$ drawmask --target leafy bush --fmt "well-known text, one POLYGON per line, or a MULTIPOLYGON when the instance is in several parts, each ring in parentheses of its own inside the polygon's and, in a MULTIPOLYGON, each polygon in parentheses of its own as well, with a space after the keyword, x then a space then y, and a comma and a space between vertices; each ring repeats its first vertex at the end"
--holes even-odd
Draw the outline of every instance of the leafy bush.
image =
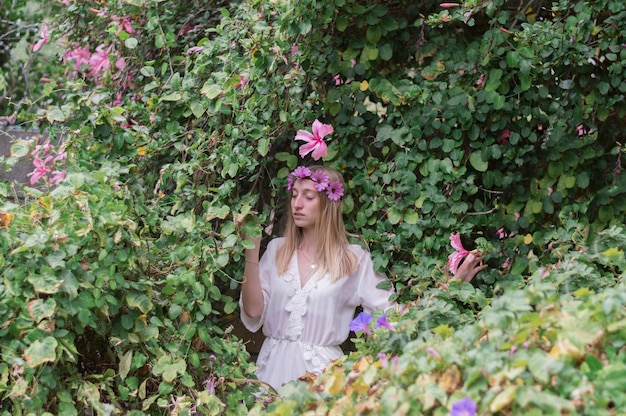
POLYGON ((404 414, 447 415, 455 402, 467 397, 477 404, 478 414, 614 414, 625 405, 624 385, 621 375, 624 369, 624 281, 604 287, 566 288, 566 282, 572 274, 609 279, 623 276, 626 229, 613 227, 601 233, 600 240, 610 248, 588 254, 581 250, 568 253, 557 267, 537 269, 526 284, 515 290, 507 290, 483 307, 475 320, 457 319, 482 296, 468 283, 452 282, 442 303, 436 291, 397 320, 395 332, 379 327, 371 335, 357 339, 358 350, 337 360, 317 379, 290 384, 283 391, 283 397, 265 408, 258 404, 251 414, 315 413, 330 414, 404 414), (426 314, 430 305, 438 302, 439 310, 449 313, 426 314), (447 300, 449 307, 442 306, 447 300))

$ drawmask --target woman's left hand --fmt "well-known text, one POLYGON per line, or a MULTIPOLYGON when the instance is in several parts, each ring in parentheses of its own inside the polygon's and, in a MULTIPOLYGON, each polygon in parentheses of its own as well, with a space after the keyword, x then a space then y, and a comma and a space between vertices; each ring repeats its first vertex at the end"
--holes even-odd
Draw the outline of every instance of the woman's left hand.
POLYGON ((471 251, 465 258, 462 263, 459 267, 453 279, 454 280, 460 280, 463 282, 471 282, 477 273, 487 268, 487 264, 482 264, 482 258, 479 252, 475 251, 471 251))

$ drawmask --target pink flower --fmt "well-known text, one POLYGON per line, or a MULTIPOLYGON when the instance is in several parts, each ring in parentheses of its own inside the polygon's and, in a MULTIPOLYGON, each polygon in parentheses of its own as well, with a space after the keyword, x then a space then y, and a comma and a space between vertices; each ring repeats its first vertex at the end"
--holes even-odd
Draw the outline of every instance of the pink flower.
POLYGON ((130 19, 128 16, 122 17, 116 16, 114 15, 110 18, 118 25, 118 29, 115 34, 118 35, 121 30, 123 30, 129 34, 133 34, 134 30, 131 23, 130 24, 130 19))
POLYGON ((40 34, 41 38, 38 42, 31 46, 31 48, 33 52, 37 52, 43 45, 49 41, 48 36, 48 30, 47 26, 44 25, 42 29, 40 34))
POLYGON ((436 358, 440 358, 440 354, 434 349, 432 348, 427 348, 427 353, 433 357, 436 358))
POLYGON ((293 175, 298 179, 302 179, 307 178, 311 176, 311 172, 310 169, 304 166, 299 166, 294 170, 293 175))
POLYGON ((331 183, 330 183, 326 191, 327 195, 328 198, 333 201, 337 201, 344 195, 344 191, 343 186, 340 182, 333 182, 331 183))
POLYGON ((127 66, 124 58, 118 58, 115 64, 116 69, 120 70, 124 70, 126 67, 127 66))
POLYGON ((450 8, 460 6, 456 3, 440 3, 440 7, 445 8, 450 8))
POLYGON ((95 53, 90 56, 89 63, 92 68, 89 75, 95 78, 97 78, 101 72, 106 71, 110 69, 110 63, 108 55, 108 50, 104 50, 104 45, 99 45, 95 53))
POLYGON ((511 260, 510 258, 506 258, 506 259, 502 266, 503 269, 507 269, 509 268, 511 264, 511 260))
POLYGON ((56 170, 52 172, 52 176, 49 180, 50 183, 54 185, 58 185, 61 181, 65 179, 66 175, 66 172, 56 170))
POLYGON ((329 179, 327 175, 323 172, 321 171, 318 171, 314 172, 311 178, 317 191, 319 192, 323 191, 328 188, 329 183, 329 179))
POLYGON ((326 144, 323 139, 326 136, 334 131, 332 125, 323 124, 317 119, 313 122, 312 129, 312 133, 305 130, 298 130, 298 131, 294 139, 308 142, 300 146, 299 151, 301 157, 304 158, 308 153, 312 153, 313 160, 318 160, 322 157, 325 157, 328 153, 328 149, 326 144))
POLYGON ((37 167, 30 173, 26 176, 30 176, 30 184, 33 185, 47 173, 47 169, 44 164, 44 166, 42 167, 37 167))
POLYGON ((65 56, 66 61, 74 60, 74 65, 75 69, 79 70, 82 64, 88 65, 91 57, 91 53, 88 47, 84 47, 66 51, 65 56))
POLYGON ((461 242, 459 232, 450 236, 451 245, 456 251, 448 256, 448 265, 452 274, 456 274, 458 267, 461 262, 470 252, 464 248, 461 242))
POLYGON ((249 83, 249 79, 246 77, 242 75, 239 75, 239 82, 232 88, 236 89, 240 88, 244 90, 249 83))

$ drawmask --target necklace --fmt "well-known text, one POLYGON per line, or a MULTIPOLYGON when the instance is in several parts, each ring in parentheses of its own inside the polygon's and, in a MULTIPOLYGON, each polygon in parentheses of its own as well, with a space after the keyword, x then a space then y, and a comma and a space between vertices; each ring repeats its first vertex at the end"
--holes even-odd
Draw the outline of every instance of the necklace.
POLYGON ((298 251, 305 259, 309 264, 309 268, 312 270, 314 270, 316 269, 318 265, 316 261, 316 260, 310 258, 303 250, 299 249, 298 250, 298 251))

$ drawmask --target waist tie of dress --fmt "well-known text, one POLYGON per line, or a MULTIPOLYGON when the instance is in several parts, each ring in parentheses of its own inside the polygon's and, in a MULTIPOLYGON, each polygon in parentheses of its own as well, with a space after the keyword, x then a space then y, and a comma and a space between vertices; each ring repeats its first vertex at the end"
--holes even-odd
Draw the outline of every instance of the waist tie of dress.
POLYGON ((339 347, 339 344, 317 344, 308 342, 298 338, 279 337, 268 336, 264 337, 271 342, 277 343, 275 342, 285 341, 299 343, 304 345, 308 345, 314 347, 328 348, 339 347))
POLYGON ((333 350, 340 355, 343 353, 339 345, 338 344, 330 345, 314 344, 296 338, 274 337, 266 337, 266 339, 269 343, 268 348, 273 349, 276 344, 284 341, 301 344, 304 349, 303 358, 310 363, 311 371, 320 374, 330 362, 328 350, 333 350))

